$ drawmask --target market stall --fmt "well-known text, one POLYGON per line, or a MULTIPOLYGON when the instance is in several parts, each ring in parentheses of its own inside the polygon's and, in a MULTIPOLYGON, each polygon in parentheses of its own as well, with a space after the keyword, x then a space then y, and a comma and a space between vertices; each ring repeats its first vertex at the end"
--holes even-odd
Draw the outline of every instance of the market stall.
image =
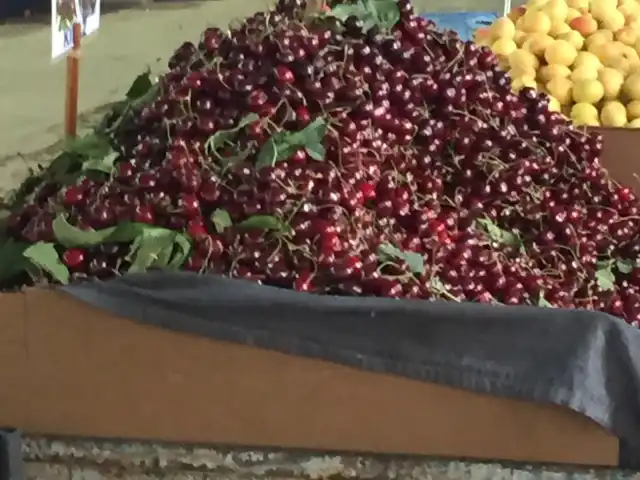
POLYGON ((0 256, 1 380, 4 386, 0 423, 31 433, 429 455, 630 467, 639 465, 638 396, 640 286, 638 201, 634 187, 636 134, 633 129, 589 130, 577 127, 532 86, 515 87, 501 66, 505 59, 415 15, 407 0, 330 4, 330 11, 311 11, 301 2, 282 0, 274 11, 257 13, 228 32, 209 27, 197 44, 186 42, 177 49, 159 82, 146 73, 136 79, 123 102, 89 135, 72 140, 50 167, 28 179, 11 199, 0 256))

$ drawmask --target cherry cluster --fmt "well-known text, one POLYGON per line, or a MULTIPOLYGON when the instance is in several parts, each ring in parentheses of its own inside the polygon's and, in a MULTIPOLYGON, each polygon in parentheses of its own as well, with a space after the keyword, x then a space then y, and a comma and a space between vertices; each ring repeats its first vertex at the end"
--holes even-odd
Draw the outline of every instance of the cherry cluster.
MULTIPOLYGON (((160 94, 152 102, 137 109, 117 135, 123 153, 109 179, 85 178, 59 192, 47 191, 14 214, 10 230, 16 238, 32 242, 53 240, 51 221, 62 207, 72 225, 84 229, 100 229, 132 221, 187 233, 194 245, 183 269, 218 274, 314 293, 453 300, 601 310, 635 323, 640 322, 639 203, 632 191, 614 182, 599 163, 603 138, 574 128, 562 115, 549 111, 546 97, 527 87, 514 94, 510 79, 490 50, 459 39, 453 32, 439 32, 431 22, 414 15, 409 0, 397 0, 398 22, 387 30, 355 16, 304 18, 305 3, 299 0, 281 0, 274 11, 257 13, 227 33, 217 28, 206 29, 199 44, 185 43, 172 55, 167 73, 160 79, 160 94)), ((73 273, 104 278, 127 270, 127 243, 110 243, 94 247, 66 249, 61 257, 73 273)))

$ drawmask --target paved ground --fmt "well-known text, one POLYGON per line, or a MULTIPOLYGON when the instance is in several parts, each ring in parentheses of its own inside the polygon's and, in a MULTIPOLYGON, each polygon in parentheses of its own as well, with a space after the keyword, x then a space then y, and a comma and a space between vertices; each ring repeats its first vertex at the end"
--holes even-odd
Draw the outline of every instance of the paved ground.
MULTIPOLYGON (((266 7, 269 0, 212 0, 200 3, 184 0, 171 3, 152 4, 148 9, 113 2, 134 0, 104 0, 107 10, 127 8, 104 15, 99 32, 84 44, 81 70, 80 107, 85 125, 94 120, 105 104, 121 99, 132 79, 148 66, 161 71, 174 48, 187 39, 196 40, 203 29, 211 24, 226 25, 230 21, 266 7)), ((49 58, 50 46, 50 31, 47 17, 33 19, 27 24, 0 25, 0 52, 2 59, 0 76, 0 194, 20 181, 34 161, 46 161, 52 150, 43 150, 60 141, 62 132, 65 72, 65 61, 52 63, 49 58)), ((502 10, 502 0, 415 0, 418 11, 502 10)))
POLYGON ((640 480, 640 474, 606 469, 584 470, 570 468, 518 465, 502 465, 495 463, 476 463, 441 460, 416 457, 399 458, 369 455, 364 456, 334 454, 318 455, 302 452, 250 450, 246 451, 187 446, 82 441, 57 439, 28 438, 23 441, 22 450, 26 464, 25 480, 214 480, 223 478, 227 480, 305 480, 327 478, 333 479, 372 480, 402 479, 407 480, 640 480))

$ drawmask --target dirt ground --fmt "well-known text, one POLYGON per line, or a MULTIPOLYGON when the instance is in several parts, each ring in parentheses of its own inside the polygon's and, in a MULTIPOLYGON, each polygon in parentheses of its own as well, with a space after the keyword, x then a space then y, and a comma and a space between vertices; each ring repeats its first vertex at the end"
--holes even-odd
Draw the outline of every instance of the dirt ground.
MULTIPOLYGON (((225 26, 231 21, 268 7, 269 0, 211 0, 204 2, 189 1, 149 3, 147 8, 137 5, 113 3, 121 0, 103 0, 106 13, 102 18, 99 31, 85 41, 81 66, 80 97, 81 125, 91 125, 105 110, 104 105, 121 99, 135 76, 149 66, 155 71, 162 71, 170 54, 184 40, 196 40, 203 29, 210 25, 225 26)), ((49 18, 35 18, 28 22, 0 25, 0 50, 2 57, 0 76, 0 193, 12 188, 23 179, 29 166, 37 162, 45 162, 61 144, 65 82, 65 60, 52 63, 50 59, 50 35, 49 18)), ((416 0, 415 4, 418 11, 502 11, 502 1, 495 0, 416 0)))

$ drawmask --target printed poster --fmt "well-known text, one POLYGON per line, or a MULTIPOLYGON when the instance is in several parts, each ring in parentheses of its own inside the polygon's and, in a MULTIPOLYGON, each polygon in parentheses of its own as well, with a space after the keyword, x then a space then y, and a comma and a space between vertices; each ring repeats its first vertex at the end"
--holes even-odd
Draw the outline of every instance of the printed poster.
POLYGON ((90 35, 98 30, 100 21, 101 0, 79 0, 80 5, 83 37, 90 35))
POLYGON ((69 51, 73 45, 73 24, 77 22, 81 24, 82 36, 88 36, 98 30, 100 19, 100 0, 52 0, 51 8, 52 10, 52 22, 51 27, 52 43, 52 58, 55 59, 69 51))

